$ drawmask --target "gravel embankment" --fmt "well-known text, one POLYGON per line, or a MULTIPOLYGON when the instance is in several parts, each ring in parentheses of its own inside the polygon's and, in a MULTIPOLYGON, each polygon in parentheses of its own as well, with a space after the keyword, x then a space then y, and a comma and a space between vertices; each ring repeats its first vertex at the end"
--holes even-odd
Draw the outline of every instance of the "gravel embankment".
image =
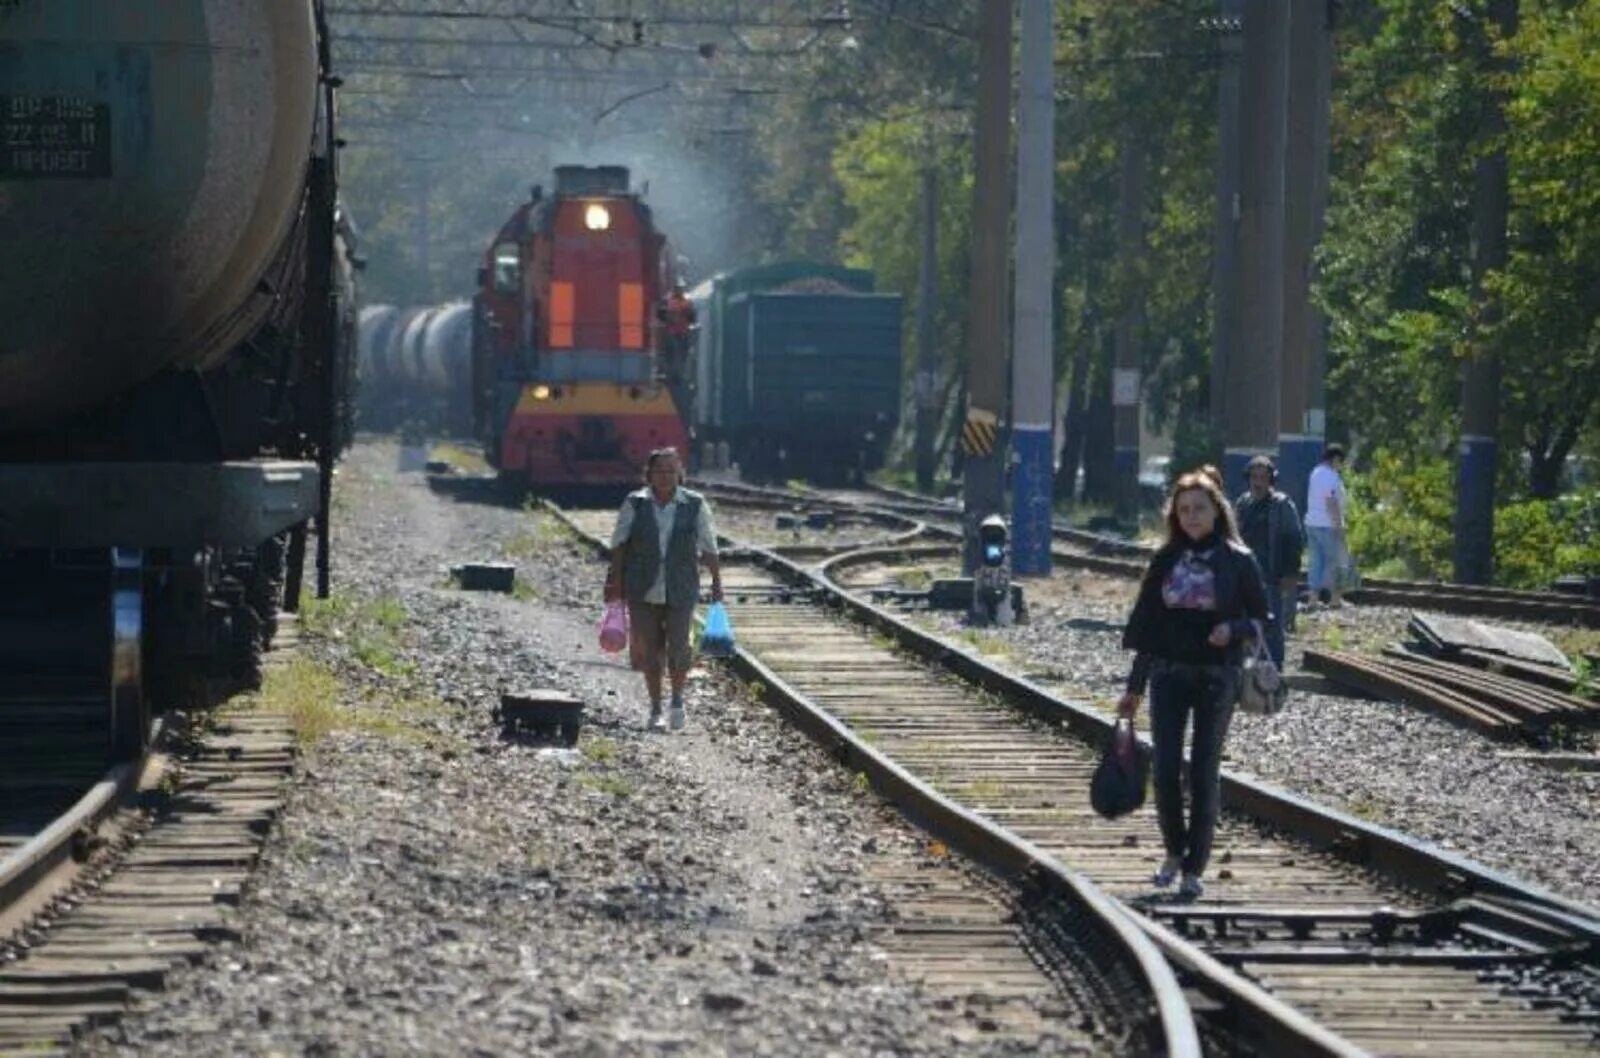
POLYGON ((600 566, 546 516, 433 494, 416 475, 397 475, 392 446, 360 444, 341 469, 336 502, 336 605, 312 608, 300 656, 331 668, 343 687, 333 730, 309 752, 239 915, 243 939, 179 976, 142 1011, 84 1043, 84 1054, 770 1055, 1034 1054, 1041 1041, 971 1040, 980 1017, 960 1004, 938 1004, 892 969, 870 934, 894 914, 880 882, 885 867, 957 868, 800 736, 718 674, 700 673, 690 687, 690 729, 681 735, 644 733, 640 680, 593 646, 600 566), (572 751, 502 739, 489 716, 501 690, 541 685, 573 691, 590 703, 583 744, 572 751), (456 561, 512 557, 525 587, 514 597, 462 593, 448 586, 445 570, 456 561))
MULTIPOLYGON (((1285 711, 1271 718, 1236 713, 1226 748, 1225 766, 1407 833, 1600 909, 1600 827, 1594 824, 1600 804, 1600 773, 1566 773, 1498 756, 1507 747, 1411 708, 1330 693, 1295 690, 1285 711)), ((1032 622, 1009 630, 966 630, 958 614, 940 613, 918 618, 939 632, 989 653, 992 661, 1024 673, 1072 698, 1089 701, 1109 714, 1121 690, 1131 657, 1120 649, 1121 630, 1135 590, 1130 582, 1060 569, 1047 582, 1025 581, 1032 622)), ((1382 607, 1348 607, 1301 614, 1298 633, 1289 639, 1288 670, 1295 674, 1305 645, 1345 650, 1374 649, 1401 639, 1411 611, 1382 607)), ((882 581, 900 571, 863 569, 853 574, 853 582, 882 581)))

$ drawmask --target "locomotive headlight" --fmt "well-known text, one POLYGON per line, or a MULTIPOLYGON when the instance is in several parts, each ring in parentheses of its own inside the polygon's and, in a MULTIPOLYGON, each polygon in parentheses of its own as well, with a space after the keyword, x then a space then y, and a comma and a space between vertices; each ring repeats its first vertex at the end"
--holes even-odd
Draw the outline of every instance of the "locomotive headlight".
POLYGON ((609 228, 611 221, 609 210, 603 204, 595 203, 589 205, 585 212, 584 219, 586 227, 592 231, 603 231, 609 228))
POLYGON ((532 392, 533 399, 540 401, 549 400, 552 394, 551 389, 548 385, 539 384, 533 387, 532 392))

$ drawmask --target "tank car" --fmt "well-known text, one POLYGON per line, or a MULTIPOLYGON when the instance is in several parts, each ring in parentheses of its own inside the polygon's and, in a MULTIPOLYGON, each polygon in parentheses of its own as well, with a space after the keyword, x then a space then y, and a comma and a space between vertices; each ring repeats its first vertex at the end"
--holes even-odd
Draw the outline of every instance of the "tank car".
POLYGON ((418 375, 420 384, 427 395, 432 417, 446 435, 466 437, 472 434, 470 390, 471 373, 472 309, 470 302, 463 300, 440 305, 429 315, 423 335, 418 375))
POLYGON ((536 187, 529 201, 516 208, 487 249, 474 302, 473 389, 475 421, 488 458, 505 479, 536 488, 633 485, 650 450, 670 444, 688 452, 687 410, 692 388, 686 366, 669 362, 660 316, 674 277, 665 237, 655 226, 650 209, 631 188, 626 167, 558 166, 552 195, 536 187))
MULTIPOLYGON (((104 718, 113 747, 130 753, 145 739, 149 706, 193 697, 218 677, 253 679, 263 639, 280 605, 295 608, 310 519, 326 525, 332 464, 349 411, 340 388, 349 375, 342 345, 351 331, 352 229, 338 216, 333 132, 334 92, 320 0, 190 0, 133 4, 120 0, 14 0, 0 5, 0 281, 0 557, 0 727, 46 688, 104 718)), ((318 536, 318 589, 328 589, 328 535, 318 536)))
POLYGON ((391 306, 371 306, 363 310, 364 325, 361 338, 360 416, 363 427, 384 431, 404 430, 407 434, 466 437, 473 431, 470 408, 471 304, 464 300, 427 308, 397 309, 391 306))

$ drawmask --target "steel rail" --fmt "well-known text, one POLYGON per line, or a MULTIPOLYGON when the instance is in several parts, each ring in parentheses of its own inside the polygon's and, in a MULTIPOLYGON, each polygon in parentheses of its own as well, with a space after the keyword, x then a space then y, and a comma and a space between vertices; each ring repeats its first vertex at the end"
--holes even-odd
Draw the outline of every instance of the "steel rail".
MULTIPOLYGON (((115 764, 69 808, 31 838, 0 860, 0 918, 19 905, 38 885, 79 852, 81 836, 93 832, 111 814, 126 804, 136 789, 149 759, 148 751, 135 759, 115 764)), ((152 725, 151 746, 158 745, 165 731, 165 720, 158 718, 152 725)))

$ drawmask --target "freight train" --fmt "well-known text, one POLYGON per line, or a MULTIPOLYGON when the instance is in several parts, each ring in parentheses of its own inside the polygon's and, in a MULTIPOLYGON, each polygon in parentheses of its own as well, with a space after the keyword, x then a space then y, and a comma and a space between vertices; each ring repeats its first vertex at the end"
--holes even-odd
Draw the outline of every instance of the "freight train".
POLYGON ((312 520, 317 523, 317 589, 327 591, 331 463, 347 431, 352 268, 336 197, 333 79, 321 0, 11 0, 0 5, 0 243, 0 647, 0 774, 67 739, 102 738, 109 753, 132 755, 146 741, 151 708, 196 701, 228 683, 257 678, 260 651, 280 608, 295 608, 312 520))
POLYGON ((650 450, 669 445, 687 450, 689 381, 685 368, 670 357, 661 315, 674 278, 672 257, 647 205, 630 186, 626 167, 557 166, 551 194, 539 188, 513 212, 487 248, 473 305, 472 393, 475 423, 487 457, 505 480, 536 489, 635 485, 650 450))
POLYGON ((793 260, 716 275, 690 292, 699 320, 695 373, 694 425, 701 452, 728 452, 746 479, 782 481, 794 476, 825 483, 858 482, 883 463, 886 449, 900 419, 902 298, 897 294, 874 293, 875 278, 870 271, 793 260))
POLYGON ((471 373, 472 305, 462 300, 428 308, 399 308, 389 305, 372 305, 361 309, 358 330, 359 370, 358 421, 361 428, 386 432, 396 431, 434 437, 470 437, 473 431, 470 379, 471 373))

